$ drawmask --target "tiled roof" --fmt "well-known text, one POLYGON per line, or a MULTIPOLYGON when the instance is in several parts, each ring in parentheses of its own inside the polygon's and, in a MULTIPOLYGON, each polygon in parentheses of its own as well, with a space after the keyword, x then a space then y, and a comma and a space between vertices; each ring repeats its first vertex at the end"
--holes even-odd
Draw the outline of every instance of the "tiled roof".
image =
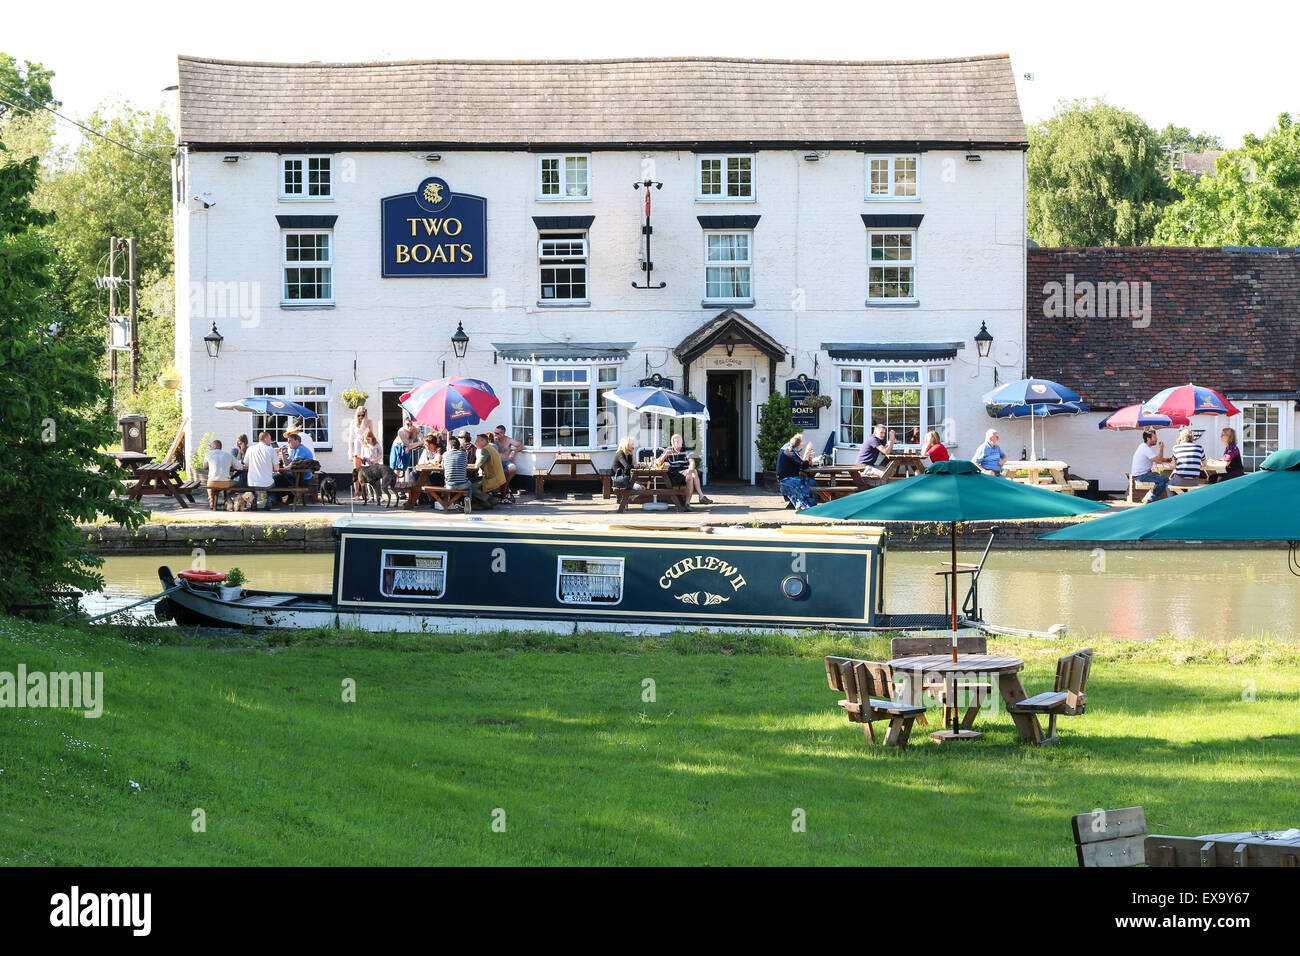
POLYGON ((1300 398, 1300 249, 1230 249, 1224 248, 1114 247, 1106 248, 1029 248, 1027 281, 1028 373, 1072 387, 1095 410, 1109 410, 1146 400, 1166 387, 1193 382, 1233 395, 1274 393, 1300 398), (1113 315, 1110 290, 1095 299, 1107 299, 1107 316, 1080 316, 1078 306, 1090 284, 1128 282, 1131 309, 1136 285, 1138 311, 1149 302, 1149 317, 1113 315), (1075 309, 1068 307, 1066 289, 1074 288, 1075 309))
POLYGON ((602 146, 739 143, 812 145, 910 143, 1024 147, 1026 136, 1008 55, 948 59, 868 62, 674 58, 550 61, 415 61, 380 63, 260 63, 179 57, 180 143, 203 147, 302 144, 369 146, 602 146))
POLYGON ((1217 159, 1226 151, 1222 150, 1211 150, 1203 152, 1195 153, 1190 152, 1183 155, 1182 166, 1183 170, 1190 175, 1197 176, 1209 173, 1214 173, 1217 159))

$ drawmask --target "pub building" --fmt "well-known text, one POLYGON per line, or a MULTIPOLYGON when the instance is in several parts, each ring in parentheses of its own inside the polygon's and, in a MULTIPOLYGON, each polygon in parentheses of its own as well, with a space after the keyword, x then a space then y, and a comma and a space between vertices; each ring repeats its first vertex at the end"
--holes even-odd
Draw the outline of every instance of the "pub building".
POLYGON ((583 451, 607 468, 622 434, 650 444, 649 422, 608 400, 610 390, 652 382, 695 396, 711 410, 707 427, 680 426, 711 481, 752 482, 761 469, 755 444, 762 407, 778 389, 795 401, 797 425, 819 450, 831 444, 838 462, 852 461, 874 419, 911 445, 935 427, 957 455, 970 456, 990 423, 979 397, 999 382, 1021 377, 1025 364, 1025 133, 1008 56, 998 55, 941 60, 869 62, 686 58, 510 62, 256 63, 180 57, 175 181, 178 366, 190 449, 208 432, 227 440, 268 423, 213 406, 249 395, 281 395, 318 411, 307 430, 327 471, 347 472, 348 392, 363 391, 386 454, 400 423, 399 396, 425 380, 463 374, 489 383, 502 403, 482 428, 503 424, 527 447, 517 458, 520 475, 546 469, 558 452, 583 451))

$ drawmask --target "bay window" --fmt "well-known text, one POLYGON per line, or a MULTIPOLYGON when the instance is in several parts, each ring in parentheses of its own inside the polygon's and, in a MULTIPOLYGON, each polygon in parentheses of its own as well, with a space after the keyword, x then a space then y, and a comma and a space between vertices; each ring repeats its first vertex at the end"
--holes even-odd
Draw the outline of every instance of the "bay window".
POLYGON ((923 443, 925 433, 931 429, 937 430, 942 441, 947 442, 946 388, 946 367, 873 368, 853 366, 839 368, 840 401, 839 444, 845 446, 861 446, 874 424, 884 424, 887 430, 895 431, 897 442, 910 445, 923 443))
POLYGON ((618 411, 608 394, 618 387, 620 369, 613 365, 581 366, 555 366, 515 366, 511 370, 511 416, 513 437, 530 447, 540 450, 574 450, 614 446, 618 436, 618 411))

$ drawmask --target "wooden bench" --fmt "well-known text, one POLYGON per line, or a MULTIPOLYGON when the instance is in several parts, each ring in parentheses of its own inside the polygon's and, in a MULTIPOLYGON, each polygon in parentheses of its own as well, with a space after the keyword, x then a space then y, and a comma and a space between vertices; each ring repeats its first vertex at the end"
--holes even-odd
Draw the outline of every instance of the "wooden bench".
POLYGON ((862 723, 865 736, 874 743, 876 739, 872 725, 877 720, 889 720, 889 729, 882 743, 886 746, 906 748, 914 721, 924 717, 925 707, 903 703, 895 699, 896 693, 892 669, 884 663, 827 656, 825 666, 830 689, 846 695, 838 702, 850 721, 862 723))
POLYGON ((1127 501, 1135 504, 1139 502, 1137 491, 1147 492, 1152 491, 1155 487, 1155 482, 1136 480, 1132 474, 1127 475, 1128 486, 1126 498, 1127 501))
POLYGON ((831 486, 814 484, 812 490, 822 502, 834 500, 864 490, 856 485, 835 485, 831 486))
POLYGON ((1144 842, 1146 838, 1147 824, 1143 806, 1109 810, 1098 810, 1073 816, 1071 822, 1079 866, 1084 868, 1103 867, 1107 868, 1137 866, 1145 863, 1144 842))
POLYGON ((1199 837, 1165 836, 1146 836, 1143 842, 1143 853, 1147 865, 1158 867, 1300 867, 1300 847, 1287 843, 1247 842, 1199 837))
POLYGON ((408 489, 408 495, 414 494, 416 506, 423 498, 428 497, 431 503, 436 502, 442 505, 444 510, 451 510, 452 506, 462 502, 465 514, 469 514, 472 509, 472 495, 470 491, 426 484, 408 489))
POLYGON ((1007 705, 1007 712, 1013 714, 1049 714, 1049 727, 1047 735, 1043 737, 1036 736, 1034 743, 1040 747, 1057 743, 1056 719, 1059 714, 1080 715, 1085 712, 1087 699, 1086 688, 1093 653, 1091 648, 1086 648, 1058 659, 1054 689, 1007 705))
POLYGON ((678 511, 688 511, 690 492, 685 486, 649 489, 617 488, 611 490, 618 501, 617 513, 625 512, 631 504, 649 503, 668 498, 672 498, 678 511))

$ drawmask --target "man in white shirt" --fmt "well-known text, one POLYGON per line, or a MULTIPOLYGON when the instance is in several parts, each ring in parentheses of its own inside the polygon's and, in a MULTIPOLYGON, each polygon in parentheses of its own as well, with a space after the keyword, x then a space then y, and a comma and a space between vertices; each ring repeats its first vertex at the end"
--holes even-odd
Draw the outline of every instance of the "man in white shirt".
POLYGON ((208 477, 206 486, 210 508, 216 509, 217 492, 235 486, 232 475, 238 463, 232 454, 224 450, 221 441, 214 439, 205 460, 205 466, 208 477))
POLYGON ((1149 503, 1164 494, 1169 481, 1168 477, 1154 470, 1154 465, 1172 460, 1163 454, 1164 448, 1163 442, 1157 443, 1155 429, 1146 429, 1143 433, 1143 442, 1136 449, 1132 459, 1130 473, 1135 481, 1152 482, 1156 486, 1142 499, 1142 503, 1149 503))
POLYGON ((279 469, 279 457, 269 432, 263 430, 258 437, 258 441, 250 446, 245 459, 248 473, 247 484, 252 489, 270 488, 274 483, 274 475, 279 469))

